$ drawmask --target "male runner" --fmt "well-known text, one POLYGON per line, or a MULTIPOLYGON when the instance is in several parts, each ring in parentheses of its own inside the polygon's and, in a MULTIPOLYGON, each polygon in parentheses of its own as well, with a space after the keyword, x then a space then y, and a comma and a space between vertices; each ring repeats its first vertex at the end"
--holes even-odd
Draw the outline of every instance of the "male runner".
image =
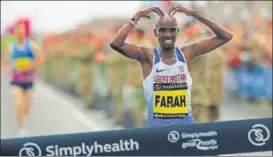
POLYGON ((25 115, 29 113, 32 95, 31 89, 32 89, 35 79, 35 69, 41 65, 45 62, 45 58, 42 54, 38 44, 25 37, 25 26, 21 23, 17 23, 14 27, 14 35, 16 40, 7 50, 4 55, 2 59, 2 64, 3 68, 8 74, 11 78, 11 84, 12 92, 14 97, 16 109, 16 115, 18 126, 20 130, 17 136, 20 137, 26 136, 26 130, 24 130, 23 120, 25 115))
POLYGON ((152 7, 137 12, 135 16, 122 27, 120 29, 112 40, 111 47, 126 57, 137 60, 141 64, 143 77, 144 77, 143 84, 144 92, 148 107, 148 126, 153 127, 190 124, 195 123, 194 117, 192 116, 191 101, 191 90, 192 80, 190 74, 193 59, 198 56, 209 52, 219 47, 232 39, 233 34, 213 21, 203 16, 196 11, 182 6, 177 6, 170 9, 169 14, 165 14, 160 8, 152 7), (184 13, 197 19, 207 25, 214 33, 212 37, 196 42, 188 44, 180 48, 174 46, 179 30, 176 19, 172 17, 176 12, 184 13), (151 18, 148 14, 152 12, 156 13, 161 17, 156 24, 154 31, 155 36, 158 38, 159 48, 150 49, 145 47, 140 47, 136 45, 125 43, 125 40, 128 34, 141 18, 151 18))

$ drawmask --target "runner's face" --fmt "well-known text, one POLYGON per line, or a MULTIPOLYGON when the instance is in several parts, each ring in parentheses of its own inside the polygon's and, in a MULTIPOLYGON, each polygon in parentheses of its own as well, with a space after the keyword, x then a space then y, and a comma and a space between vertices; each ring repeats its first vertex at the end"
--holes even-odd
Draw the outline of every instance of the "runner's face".
POLYGON ((15 26, 14 35, 17 37, 24 37, 25 35, 25 28, 23 24, 18 24, 15 26))
POLYGON ((177 24, 175 20, 168 17, 166 18, 164 17, 157 28, 157 35, 159 43, 162 48, 166 48, 167 49, 175 47, 175 44, 179 30, 177 24))

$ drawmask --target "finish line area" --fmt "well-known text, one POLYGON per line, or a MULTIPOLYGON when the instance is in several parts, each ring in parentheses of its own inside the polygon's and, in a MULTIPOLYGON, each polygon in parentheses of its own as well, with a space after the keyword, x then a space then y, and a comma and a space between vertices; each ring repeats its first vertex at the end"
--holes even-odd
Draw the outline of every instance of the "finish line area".
POLYGON ((144 128, 94 132, 68 134, 58 135, 42 136, 12 139, 1 139, 1 155, 10 156, 31 156, 29 155, 42 156, 96 156, 106 155, 109 156, 144 156, 184 156, 188 155, 192 156, 215 155, 222 155, 243 153, 268 152, 268 153, 272 152, 272 118, 264 118, 260 119, 255 119, 231 121, 222 122, 206 123, 192 125, 188 125, 185 127, 177 126, 157 128, 144 128))

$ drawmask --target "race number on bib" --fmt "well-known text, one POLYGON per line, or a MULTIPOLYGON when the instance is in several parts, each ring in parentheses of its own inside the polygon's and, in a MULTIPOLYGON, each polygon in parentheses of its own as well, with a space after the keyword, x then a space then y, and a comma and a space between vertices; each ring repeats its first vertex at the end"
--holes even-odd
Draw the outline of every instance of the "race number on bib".
POLYGON ((154 118, 182 118, 188 115, 189 109, 187 105, 188 100, 187 93, 187 86, 186 82, 182 82, 184 83, 170 83, 158 84, 154 84, 153 104, 153 108, 154 118))
POLYGON ((28 58, 18 58, 20 59, 16 59, 14 62, 14 66, 16 71, 19 72, 26 68, 30 66, 32 62, 32 60, 28 58))

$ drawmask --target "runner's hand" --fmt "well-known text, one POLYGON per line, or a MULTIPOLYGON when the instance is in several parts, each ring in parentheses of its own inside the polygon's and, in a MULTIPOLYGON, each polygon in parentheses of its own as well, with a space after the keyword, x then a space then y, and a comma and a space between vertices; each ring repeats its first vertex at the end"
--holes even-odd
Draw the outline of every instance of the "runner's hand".
POLYGON ((193 10, 189 8, 183 6, 183 5, 180 5, 172 7, 169 11, 169 15, 173 16, 176 12, 184 13, 185 14, 189 16, 192 16, 195 11, 196 10, 193 10))
POLYGON ((139 11, 138 11, 136 15, 138 19, 142 18, 146 18, 150 19, 151 18, 149 14, 153 12, 160 16, 161 19, 164 15, 164 13, 160 8, 156 7, 148 7, 150 8, 143 9, 139 11))

